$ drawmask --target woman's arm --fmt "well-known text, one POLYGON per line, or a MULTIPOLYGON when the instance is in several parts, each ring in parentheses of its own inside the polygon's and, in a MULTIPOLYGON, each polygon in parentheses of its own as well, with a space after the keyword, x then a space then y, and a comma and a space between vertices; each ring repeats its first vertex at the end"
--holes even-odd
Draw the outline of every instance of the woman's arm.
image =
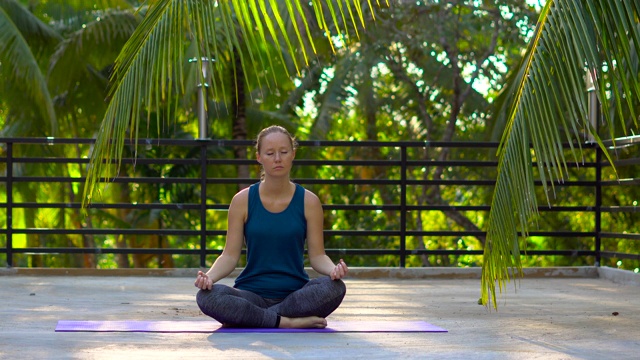
POLYGON ((348 272, 348 267, 342 259, 335 265, 325 253, 323 233, 323 211, 321 203, 318 197, 308 190, 305 193, 305 217, 307 221, 307 244, 310 263, 312 268, 319 273, 325 275, 330 276, 332 280, 340 279, 346 276, 348 272))
POLYGON ((244 241, 244 225, 247 217, 248 199, 248 187, 235 195, 230 204, 228 215, 228 225, 226 241, 224 249, 222 253, 216 260, 207 272, 199 271, 195 282, 195 286, 201 289, 206 289, 210 290, 213 284, 229 275, 235 268, 240 257, 242 248, 244 241))

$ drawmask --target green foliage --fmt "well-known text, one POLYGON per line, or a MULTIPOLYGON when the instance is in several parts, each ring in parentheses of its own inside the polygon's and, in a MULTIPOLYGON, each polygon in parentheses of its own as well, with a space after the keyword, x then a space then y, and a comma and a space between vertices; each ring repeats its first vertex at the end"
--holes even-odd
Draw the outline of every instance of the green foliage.
MULTIPOLYGON (((61 36, 46 25, 15 0, 1 0, 0 5, 0 93, 3 100, 11 105, 11 110, 16 113, 15 117, 19 117, 25 122, 24 111, 19 110, 21 105, 34 104, 36 108, 28 107, 27 113, 35 113, 29 117, 35 128, 45 129, 49 128, 53 134, 57 129, 56 116, 45 78, 41 69, 48 53, 53 45, 61 40, 61 36)), ((9 123, 5 117, 5 122, 9 123)))
POLYGON ((617 135, 616 128, 627 131, 629 126, 638 127, 636 113, 640 92, 637 82, 637 50, 640 45, 640 33, 636 21, 640 6, 640 1, 612 2, 600 2, 569 0, 547 1, 540 16, 538 24, 521 63, 504 93, 504 98, 499 101, 498 117, 506 120, 499 153, 499 173, 488 225, 488 241, 485 252, 482 281, 482 301, 487 306, 490 300, 496 308, 496 282, 501 290, 512 274, 520 273, 522 265, 520 259, 519 238, 528 236, 533 221, 538 216, 532 162, 535 156, 539 170, 539 175, 547 195, 554 190, 554 181, 562 182, 567 171, 567 162, 560 144, 565 141, 577 147, 570 154, 576 163, 581 162, 581 142, 588 134, 592 135, 611 162, 611 156, 600 140, 597 125, 589 122, 588 104, 585 75, 591 78, 609 130, 608 136, 613 139, 617 135), (626 122, 625 114, 629 114, 632 121, 626 122), (533 146, 533 154, 529 148, 529 143, 533 146))

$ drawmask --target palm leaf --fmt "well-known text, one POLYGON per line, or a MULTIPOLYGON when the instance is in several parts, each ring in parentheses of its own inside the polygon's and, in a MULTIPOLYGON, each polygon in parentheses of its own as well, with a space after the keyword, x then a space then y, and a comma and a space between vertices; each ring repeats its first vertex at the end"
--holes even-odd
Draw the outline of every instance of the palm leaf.
MULTIPOLYGON (((94 189, 103 176, 111 177, 118 173, 126 133, 137 142, 139 122, 145 111, 149 118, 155 110, 184 92, 185 78, 183 68, 186 59, 184 53, 194 41, 198 70, 202 65, 202 58, 213 58, 220 61, 204 63, 213 78, 209 90, 214 98, 226 98, 225 93, 224 63, 235 63, 233 48, 236 48, 243 67, 248 68, 255 62, 267 63, 281 55, 270 52, 266 55, 259 55, 265 50, 264 41, 277 42, 273 49, 282 48, 283 41, 291 59, 298 59, 299 52, 310 52, 307 48, 299 48, 290 41, 278 6, 271 0, 253 0, 249 7, 238 1, 226 1, 220 2, 196 0, 158 0, 150 3, 147 14, 125 46, 117 60, 112 78, 111 100, 101 126, 91 158, 84 197, 85 204, 91 201, 94 189)), ((285 9, 299 9, 304 6, 302 0, 282 0, 289 4, 285 9)), ((314 9, 322 9, 323 0, 311 0, 314 9)), ((303 22, 299 33, 309 33, 308 22, 303 22)), ((197 70, 198 83, 202 83, 203 74, 197 70)), ((308 64, 295 62, 296 70, 308 64)), ((335 10, 329 10, 328 16, 336 18, 335 10)), ((319 17, 317 23, 326 24, 324 17, 319 17)), ((360 0, 351 0, 354 6, 360 6, 360 0)), ((157 117, 158 123, 165 120, 157 117)))
POLYGON ((65 92, 76 83, 87 77, 91 72, 91 68, 100 70, 113 63, 123 45, 135 30, 141 19, 131 11, 113 11, 105 14, 98 20, 89 23, 83 28, 73 33, 60 43, 50 60, 49 71, 49 83, 56 89, 55 93, 65 92))
POLYGON ((38 55, 45 52, 47 47, 60 41, 61 37, 39 20, 20 4, 13 0, 0 0, 0 60, 2 81, 10 86, 13 91, 23 92, 28 99, 27 101, 35 105, 44 120, 48 122, 51 128, 51 133, 55 134, 57 128, 56 117, 52 100, 47 87, 47 83, 38 63, 38 55))
POLYGON ((43 19, 48 20, 55 23, 51 26, 60 27, 60 30, 70 27, 74 29, 79 29, 83 25, 101 16, 103 11, 110 10, 115 10, 122 11, 134 9, 134 3, 140 3, 145 1, 109 0, 96 0, 92 1, 82 0, 49 0, 45 1, 31 1, 31 6, 34 13, 39 15, 43 19))
POLYGON ((595 75, 595 87, 606 123, 612 131, 607 135, 614 139, 614 121, 625 127, 625 112, 629 113, 637 129, 638 125, 635 112, 640 97, 637 68, 631 66, 637 57, 630 50, 639 48, 640 33, 636 23, 639 14, 640 0, 622 1, 570 0, 549 0, 542 11, 534 35, 514 78, 516 82, 507 87, 509 101, 504 105, 506 122, 498 154, 499 161, 498 176, 490 211, 482 274, 481 302, 486 306, 491 302, 496 307, 496 282, 501 292, 506 282, 521 271, 519 240, 526 237, 537 215, 537 201, 534 189, 533 160, 537 162, 538 172, 546 194, 553 191, 554 182, 563 182, 567 167, 562 142, 571 144, 571 155, 578 164, 582 161, 581 144, 587 134, 593 135, 607 158, 611 160, 594 127, 588 120, 587 93, 584 79, 586 73, 595 75))
POLYGON ((42 21, 16 0, 0 0, 0 6, 6 13, 16 28, 23 36, 36 53, 38 53, 53 49, 63 37, 42 21))

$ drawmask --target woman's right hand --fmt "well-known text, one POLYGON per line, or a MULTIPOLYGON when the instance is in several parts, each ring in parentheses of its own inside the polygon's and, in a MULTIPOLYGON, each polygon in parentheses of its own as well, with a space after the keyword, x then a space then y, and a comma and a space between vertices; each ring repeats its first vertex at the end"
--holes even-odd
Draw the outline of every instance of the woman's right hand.
POLYGON ((201 271, 198 271, 197 277, 194 284, 196 287, 202 290, 211 290, 213 283, 211 279, 209 278, 207 274, 201 271))

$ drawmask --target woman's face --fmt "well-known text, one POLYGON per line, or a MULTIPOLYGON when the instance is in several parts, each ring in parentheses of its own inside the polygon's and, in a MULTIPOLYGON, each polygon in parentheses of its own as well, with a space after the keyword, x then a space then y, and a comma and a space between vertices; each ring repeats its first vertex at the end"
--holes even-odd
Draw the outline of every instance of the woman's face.
POLYGON ((265 175, 272 176, 288 176, 292 166, 292 163, 295 157, 295 152, 292 147, 290 138, 285 134, 278 132, 274 132, 263 137, 260 146, 260 151, 256 153, 257 160, 264 168, 265 175))

